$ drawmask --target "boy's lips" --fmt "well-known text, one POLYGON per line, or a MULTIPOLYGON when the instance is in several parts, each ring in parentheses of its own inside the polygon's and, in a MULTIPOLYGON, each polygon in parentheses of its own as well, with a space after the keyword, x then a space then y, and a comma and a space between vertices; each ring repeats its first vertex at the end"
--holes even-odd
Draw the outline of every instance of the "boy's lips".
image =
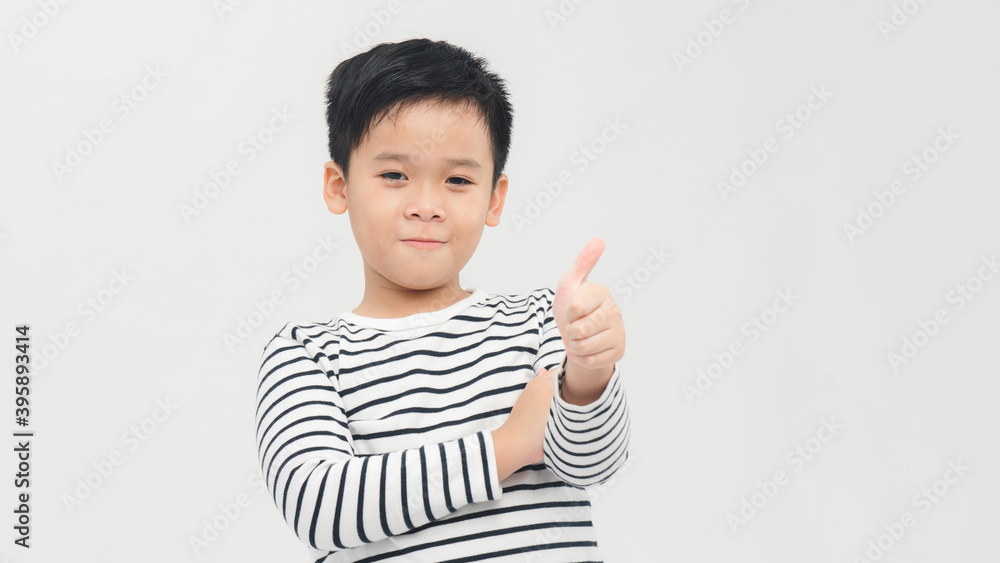
POLYGON ((412 239, 404 239, 402 242, 415 248, 426 249, 435 249, 443 246, 444 242, 433 239, 419 238, 412 239))

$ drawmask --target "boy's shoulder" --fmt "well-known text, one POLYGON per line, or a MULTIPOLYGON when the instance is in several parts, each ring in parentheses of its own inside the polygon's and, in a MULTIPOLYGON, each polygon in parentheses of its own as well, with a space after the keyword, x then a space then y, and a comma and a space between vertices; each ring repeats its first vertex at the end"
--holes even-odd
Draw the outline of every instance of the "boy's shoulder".
POLYGON ((545 287, 539 287, 528 291, 519 293, 512 293, 493 296, 506 298, 509 302, 535 302, 542 301, 551 302, 555 294, 551 288, 545 287))
POLYGON ((279 329, 274 333, 264 346, 265 351, 273 347, 278 343, 287 344, 291 344, 290 340, 300 345, 305 346, 309 344, 316 338, 323 335, 325 340, 328 340, 327 335, 336 334, 332 329, 336 319, 329 322, 303 321, 288 321, 279 329))
POLYGON ((502 306, 506 309, 511 310, 519 309, 536 310, 540 309, 547 310, 551 307, 555 293, 551 288, 545 287, 539 287, 527 291, 499 294, 490 293, 479 305, 494 308, 502 306))

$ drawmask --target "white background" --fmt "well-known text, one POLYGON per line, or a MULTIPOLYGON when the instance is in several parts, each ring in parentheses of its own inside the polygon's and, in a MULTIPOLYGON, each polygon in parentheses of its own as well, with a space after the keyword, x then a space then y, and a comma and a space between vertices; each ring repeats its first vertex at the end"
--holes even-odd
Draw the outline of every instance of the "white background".
MULTIPOLYGON (((72 2, 47 17, 41 1, 3 3, 0 243, 0 361, 6 374, 14 372, 14 326, 28 322, 33 338, 31 497, 31 550, 13 546, 14 453, 0 457, 8 561, 305 561, 306 554, 259 485, 252 429, 255 379, 263 344, 287 321, 325 321, 360 304, 363 266, 346 215, 329 214, 322 199, 322 165, 327 159, 323 87, 336 63, 379 42, 425 37, 448 40, 484 57, 508 81, 515 110, 509 193, 501 225, 487 232, 460 282, 500 294, 554 285, 589 238, 603 237, 607 249, 588 280, 608 285, 625 316, 628 349, 621 365, 632 412, 631 463, 594 497, 595 523, 606 561, 861 561, 881 538, 884 562, 996 561, 1000 487, 998 439, 1000 278, 982 264, 1000 253, 1000 197, 996 177, 1000 140, 1000 8, 991 1, 731 1, 538 3, 402 2, 394 15, 385 2, 247 2, 222 13, 213 2, 72 2), (252 161, 239 148, 281 109, 295 116, 252 161), (295 288, 282 275, 312 255, 319 237, 341 246, 295 288), (223 337, 248 317, 260 322, 240 345, 228 346, 223 337), (242 168, 220 192, 204 187, 234 159, 242 168), (752 172, 744 185, 724 196, 718 187, 741 165, 752 172), (720 364, 691 401, 684 392, 718 356, 720 364), (68 173, 54 169, 78 145, 88 154, 68 173), (86 137, 104 118, 114 129, 88 150, 86 137), (771 138, 777 148, 761 166, 746 160, 771 138), (566 170, 574 179, 551 197, 543 187, 566 170), (285 298, 264 315, 250 315, 277 289, 285 298), (609 119, 628 126, 610 142, 599 141, 609 119), (903 354, 904 337, 921 345, 895 368, 889 354, 903 354), (151 90, 141 88, 148 66, 166 74, 151 90), (800 127, 787 139, 781 121, 798 110, 800 127), (208 192, 200 213, 185 218, 180 209, 208 192), (144 98, 126 115, 116 111, 123 95, 144 98), (601 153, 583 169, 577 150, 588 145, 601 153), (771 309, 780 289, 795 295, 790 306, 771 309), (766 333, 743 329, 756 318, 768 321, 766 333), (935 161, 916 178, 914 157, 935 161), (721 354, 736 342, 743 352, 729 362, 721 354), (789 477, 782 485, 767 485, 779 470, 789 477), (821 430, 824 418, 839 427, 834 435, 821 430), (814 87, 831 93, 824 102, 810 95, 814 87), (940 309, 948 321, 927 325, 940 309), (968 467, 959 478, 948 463, 968 467), (156 401, 177 405, 168 415, 156 401)), ((4 427, 15 432, 13 375, 0 388, 4 427)))

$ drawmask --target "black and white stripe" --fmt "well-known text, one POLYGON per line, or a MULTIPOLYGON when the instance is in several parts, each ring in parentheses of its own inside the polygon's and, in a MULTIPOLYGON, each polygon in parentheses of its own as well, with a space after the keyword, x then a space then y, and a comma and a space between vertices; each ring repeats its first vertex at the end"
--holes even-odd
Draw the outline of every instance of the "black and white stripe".
POLYGON ((545 434, 544 463, 525 467, 499 483, 491 432, 502 424, 527 381, 543 368, 563 370, 564 348, 551 311, 553 292, 544 287, 523 295, 494 295, 477 288, 471 296, 440 311, 396 319, 369 319, 347 312, 327 323, 287 323, 264 347, 257 385, 256 440, 262 473, 277 508, 315 562, 374 561, 599 560, 588 495, 582 487, 606 480, 626 461, 629 435, 628 407, 617 367, 602 397, 589 406, 574 406, 554 397, 545 434))

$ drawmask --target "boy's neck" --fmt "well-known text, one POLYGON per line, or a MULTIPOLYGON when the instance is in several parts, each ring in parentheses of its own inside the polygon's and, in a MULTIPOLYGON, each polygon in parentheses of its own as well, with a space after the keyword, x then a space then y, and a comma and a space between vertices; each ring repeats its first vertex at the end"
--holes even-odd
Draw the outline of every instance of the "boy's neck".
POLYGON ((473 292, 463 289, 457 281, 455 283, 432 289, 422 290, 412 290, 404 288, 366 287, 362 303, 351 312, 360 316, 372 318, 400 318, 412 315, 437 311, 444 309, 472 295, 473 292))

